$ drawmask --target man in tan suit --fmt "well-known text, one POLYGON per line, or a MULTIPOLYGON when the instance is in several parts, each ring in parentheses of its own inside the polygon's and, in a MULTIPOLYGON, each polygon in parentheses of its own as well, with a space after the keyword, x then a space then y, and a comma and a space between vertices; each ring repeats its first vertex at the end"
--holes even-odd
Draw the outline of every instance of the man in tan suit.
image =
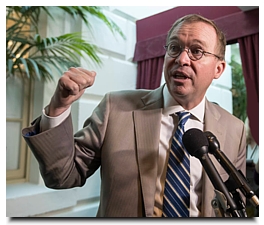
MULTIPOLYGON (((93 84, 96 73, 82 68, 70 68, 60 79, 55 92, 43 115, 35 120, 30 127, 23 129, 23 135, 39 163, 41 173, 47 187, 58 189, 69 188, 84 185, 87 178, 100 168, 101 172, 101 187, 100 204, 97 216, 102 217, 158 217, 162 216, 164 190, 168 156, 171 141, 178 119, 174 112, 183 111, 191 112, 191 117, 185 125, 185 130, 192 128, 197 128, 203 131, 210 131, 217 137, 222 150, 236 167, 245 173, 246 159, 245 131, 243 122, 239 120, 217 105, 208 101, 205 96, 206 91, 213 79, 219 78, 225 69, 225 37, 211 21, 197 15, 189 15, 175 22, 168 34, 166 46, 166 53, 164 65, 164 73, 166 84, 155 90, 140 90, 115 92, 107 94, 95 110, 90 118, 85 121, 83 129, 79 131, 73 136, 70 107, 73 102, 80 98, 86 88, 93 84)), ((190 217, 215 217, 211 202, 215 195, 213 186, 197 158, 191 156, 190 163, 190 217)), ((228 175, 212 156, 211 158, 224 181, 228 179, 228 175)))

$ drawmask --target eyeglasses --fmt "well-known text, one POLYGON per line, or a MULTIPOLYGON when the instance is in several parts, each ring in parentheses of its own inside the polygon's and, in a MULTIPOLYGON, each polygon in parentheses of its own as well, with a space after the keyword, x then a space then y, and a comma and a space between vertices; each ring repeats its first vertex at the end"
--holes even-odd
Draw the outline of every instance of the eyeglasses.
POLYGON ((175 58, 177 58, 183 51, 187 51, 188 56, 192 61, 196 61, 200 59, 201 59, 204 54, 209 54, 214 56, 221 60, 222 57, 216 55, 212 53, 201 50, 199 46, 193 45, 188 48, 186 47, 184 48, 176 43, 170 43, 164 47, 170 57, 175 58))

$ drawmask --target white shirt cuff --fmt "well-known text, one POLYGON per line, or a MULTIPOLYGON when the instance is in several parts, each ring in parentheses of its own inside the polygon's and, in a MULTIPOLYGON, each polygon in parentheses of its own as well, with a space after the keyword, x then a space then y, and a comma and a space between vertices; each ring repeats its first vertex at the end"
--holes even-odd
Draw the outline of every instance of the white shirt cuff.
POLYGON ((60 115, 56 117, 51 117, 46 114, 46 112, 48 108, 48 106, 47 106, 42 110, 42 114, 40 124, 40 132, 42 132, 55 127, 61 124, 69 115, 71 111, 71 107, 70 107, 64 112, 60 115))

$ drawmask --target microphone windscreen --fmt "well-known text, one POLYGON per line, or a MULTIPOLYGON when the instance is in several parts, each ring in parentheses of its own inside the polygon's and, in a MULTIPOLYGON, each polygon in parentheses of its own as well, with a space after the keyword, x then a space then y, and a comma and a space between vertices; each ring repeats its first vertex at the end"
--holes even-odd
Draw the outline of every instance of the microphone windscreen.
POLYGON ((203 147, 206 146, 208 146, 208 141, 206 137, 202 131, 196 128, 192 128, 192 129, 187 130, 183 135, 182 141, 186 149, 189 153, 189 154, 193 156, 197 156, 198 151, 203 147))

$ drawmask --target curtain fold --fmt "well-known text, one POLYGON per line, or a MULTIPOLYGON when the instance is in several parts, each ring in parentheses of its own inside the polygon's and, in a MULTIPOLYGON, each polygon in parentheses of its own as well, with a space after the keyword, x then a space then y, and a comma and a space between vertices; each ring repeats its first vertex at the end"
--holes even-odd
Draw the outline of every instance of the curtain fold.
POLYGON ((163 68, 164 59, 164 55, 160 57, 148 59, 141 61, 138 62, 137 73, 137 83, 136 88, 139 89, 155 89, 159 87, 160 85, 163 68))
POLYGON ((252 35, 241 38, 238 39, 242 64, 242 67, 245 81, 247 93, 247 111, 251 133, 253 137, 257 144, 259 144, 259 34, 252 35))

